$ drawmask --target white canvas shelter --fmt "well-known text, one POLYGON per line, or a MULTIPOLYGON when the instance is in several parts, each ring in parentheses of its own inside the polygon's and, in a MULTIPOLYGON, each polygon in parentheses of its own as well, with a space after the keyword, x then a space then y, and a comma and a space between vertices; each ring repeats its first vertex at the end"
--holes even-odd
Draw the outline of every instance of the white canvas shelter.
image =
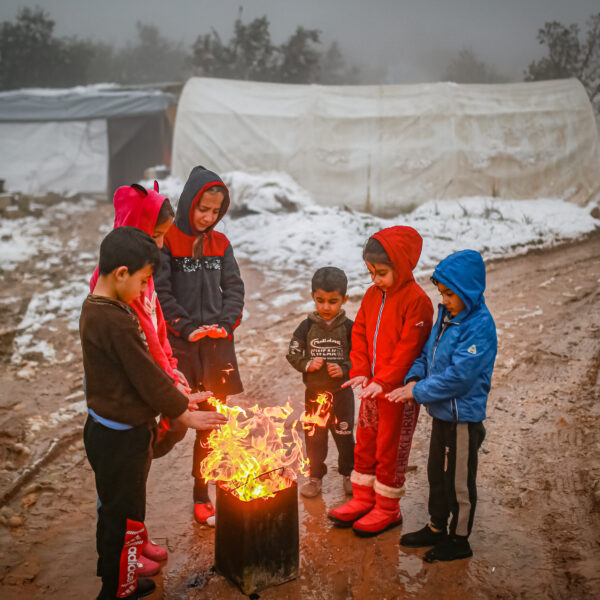
POLYGON ((194 77, 186 83, 179 101, 173 144, 173 175, 185 179, 193 166, 200 164, 217 171, 285 171, 311 192, 319 204, 342 205, 387 216, 432 199, 446 199, 477 195, 510 198, 562 197, 583 204, 600 192, 600 158, 598 136, 592 109, 582 85, 576 79, 497 85, 461 85, 450 83, 373 86, 330 86, 277 84, 194 77))
POLYGON ((5 179, 5 190, 35 194, 84 192, 110 194, 115 187, 135 181, 143 177, 143 168, 162 163, 170 159, 171 132, 166 113, 168 106, 176 101, 173 95, 157 91, 124 90, 107 85, 62 89, 27 89, 0 93, 0 179, 5 179))

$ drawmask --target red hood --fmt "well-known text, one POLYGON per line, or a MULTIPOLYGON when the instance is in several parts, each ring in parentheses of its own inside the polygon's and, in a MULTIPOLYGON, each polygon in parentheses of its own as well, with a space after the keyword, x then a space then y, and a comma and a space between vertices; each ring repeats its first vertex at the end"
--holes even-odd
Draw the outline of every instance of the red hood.
POLYGON ((141 187, 123 186, 116 190, 113 201, 115 210, 115 214, 114 227, 125 226, 132 226, 140 229, 150 235, 152 235, 155 227, 159 211, 166 198, 156 190, 150 189, 146 190, 146 194, 142 193, 141 187))
POLYGON ((382 230, 373 235, 383 246, 387 253, 394 267, 395 273, 395 278, 394 283, 387 293, 394 292, 407 282, 414 280, 412 272, 416 266, 420 257, 423 242, 421 236, 414 228, 407 226, 394 226, 382 230))
MULTIPOLYGON (((167 198, 158 193, 158 183, 154 182, 154 190, 146 190, 141 186, 121 186, 115 192, 113 200, 115 211, 114 227, 125 226, 132 226, 138 228, 152 236, 160 208, 167 198)), ((90 280, 90 289, 92 292, 98 280, 99 270, 97 265, 90 280)))

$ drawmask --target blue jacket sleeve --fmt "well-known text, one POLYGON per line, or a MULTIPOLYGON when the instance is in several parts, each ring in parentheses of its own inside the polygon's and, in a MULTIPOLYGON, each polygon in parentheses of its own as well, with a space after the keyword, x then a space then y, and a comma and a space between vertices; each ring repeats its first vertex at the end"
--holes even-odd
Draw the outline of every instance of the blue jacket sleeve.
POLYGON ((476 322, 462 333, 452 355, 451 364, 443 371, 427 377, 416 383, 412 391, 415 400, 421 404, 435 403, 458 397, 466 393, 472 386, 485 368, 489 367, 489 363, 495 359, 497 345, 495 332, 484 326, 480 322, 476 322))

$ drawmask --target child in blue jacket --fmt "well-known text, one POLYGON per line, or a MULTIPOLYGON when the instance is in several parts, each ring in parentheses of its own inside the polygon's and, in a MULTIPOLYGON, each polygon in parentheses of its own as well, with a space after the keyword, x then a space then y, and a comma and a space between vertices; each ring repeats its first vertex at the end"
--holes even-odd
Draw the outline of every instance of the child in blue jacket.
POLYGON ((448 561, 469 557, 473 555, 468 539, 472 528, 477 496, 476 486, 477 454, 485 436, 483 421, 486 416, 486 406, 497 349, 496 326, 484 300, 485 280, 485 267, 481 254, 472 250, 463 250, 450 255, 439 263, 434 272, 432 279, 442 297, 436 324, 420 356, 415 362, 405 378, 405 386, 389 392, 388 399, 399 402, 414 401, 424 405, 433 418, 428 465, 430 523, 420 530, 401 536, 400 545, 408 547, 434 546, 424 554, 425 562, 448 561))

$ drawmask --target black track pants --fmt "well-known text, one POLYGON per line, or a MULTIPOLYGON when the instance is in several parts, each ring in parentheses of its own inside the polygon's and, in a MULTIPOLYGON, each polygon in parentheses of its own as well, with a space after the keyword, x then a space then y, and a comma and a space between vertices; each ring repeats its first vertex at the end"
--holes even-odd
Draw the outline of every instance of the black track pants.
MULTIPOLYGON (((352 389, 348 387, 339 390, 333 394, 332 403, 332 414, 326 427, 314 427, 314 435, 308 435, 308 431, 305 432, 305 439, 307 454, 310 464, 310 476, 320 478, 324 476, 327 471, 325 461, 328 451, 328 432, 330 430, 338 451, 338 472, 343 475, 350 475, 354 465, 354 397, 352 389)), ((305 393, 305 409, 308 413, 317 411, 315 400, 318 394, 307 389, 305 393)))
POLYGON ((84 443, 87 456, 94 473, 99 501, 98 510, 97 537, 98 566, 97 575, 101 577, 103 585, 99 598, 103 600, 116 598, 119 576, 120 560, 124 545, 127 519, 143 523, 145 518, 146 483, 152 457, 151 447, 155 431, 151 426, 145 425, 126 430, 115 430, 104 426, 88 416, 84 430, 84 443))
POLYGON ((478 461, 478 451, 485 437, 485 429, 482 422, 472 423, 452 423, 433 418, 428 462, 429 500, 429 511, 433 526, 439 529, 445 529, 451 514, 449 534, 467 537, 471 532, 477 500, 476 478, 478 461))

